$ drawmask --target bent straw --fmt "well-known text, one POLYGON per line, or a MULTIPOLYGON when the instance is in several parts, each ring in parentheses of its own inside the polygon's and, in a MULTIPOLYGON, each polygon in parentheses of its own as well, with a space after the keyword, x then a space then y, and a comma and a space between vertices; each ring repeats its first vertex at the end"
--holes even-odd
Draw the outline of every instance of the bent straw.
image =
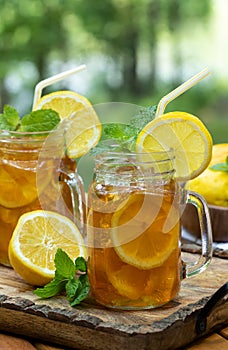
POLYGON ((53 84, 71 75, 81 72, 81 71, 86 69, 86 65, 81 65, 77 67, 58 74, 41 81, 36 85, 34 94, 33 105, 33 110, 38 101, 41 97, 42 92, 43 88, 44 88, 53 84))
POLYGON ((155 117, 158 117, 163 114, 166 107, 168 103, 175 99, 177 97, 182 94, 200 81, 210 74, 208 67, 203 70, 195 75, 184 83, 179 86, 168 94, 163 97, 160 101, 158 105, 155 117))

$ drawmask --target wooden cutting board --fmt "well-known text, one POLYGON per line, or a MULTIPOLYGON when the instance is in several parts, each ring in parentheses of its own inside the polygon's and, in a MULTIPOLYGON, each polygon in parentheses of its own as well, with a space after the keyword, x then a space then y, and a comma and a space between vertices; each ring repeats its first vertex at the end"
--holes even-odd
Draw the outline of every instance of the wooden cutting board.
MULTIPOLYGON (((118 350, 126 348, 130 350, 161 350, 176 349, 183 346, 204 335, 228 325, 228 303, 227 296, 222 298, 213 308, 207 318, 207 326, 205 331, 198 336, 195 329, 198 316, 210 298, 228 279, 228 259, 213 258, 212 263, 206 271, 199 275, 182 282, 182 286, 179 296, 167 305, 161 308, 142 311, 120 311, 110 310, 98 305, 91 299, 74 308, 70 307, 64 295, 43 301, 37 298, 33 293, 33 288, 25 283, 12 269, 0 266, 0 330, 31 337, 81 350, 118 350)), ((196 255, 185 253, 183 258, 188 259, 196 258, 196 255)))

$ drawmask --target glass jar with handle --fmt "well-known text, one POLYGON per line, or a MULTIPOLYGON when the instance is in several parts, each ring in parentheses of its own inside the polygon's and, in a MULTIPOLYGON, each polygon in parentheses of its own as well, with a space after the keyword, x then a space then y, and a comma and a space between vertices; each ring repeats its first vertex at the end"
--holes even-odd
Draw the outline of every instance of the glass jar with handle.
POLYGON ((84 194, 81 180, 77 173, 75 160, 67 158, 63 130, 50 132, 26 132, 6 131, 0 130, 0 225, 1 229, 0 234, 0 264, 9 265, 8 252, 8 245, 13 232, 19 218, 24 213, 39 209, 56 211, 71 218, 82 229, 84 219, 83 198, 84 194))
POLYGON ((185 190, 183 183, 178 183, 175 179, 175 170, 173 166, 173 152, 141 153, 108 152, 98 155, 95 160, 95 169, 94 180, 90 186, 88 193, 88 211, 87 228, 88 250, 88 270, 92 293, 97 302, 111 308, 126 309, 145 309, 158 307, 167 303, 178 295, 182 279, 201 273, 209 265, 212 255, 212 237, 210 219, 207 206, 203 198, 196 194, 185 190), (202 242, 202 253, 198 261, 193 264, 183 262, 181 258, 181 214, 186 203, 192 203, 197 209, 201 228, 202 242))

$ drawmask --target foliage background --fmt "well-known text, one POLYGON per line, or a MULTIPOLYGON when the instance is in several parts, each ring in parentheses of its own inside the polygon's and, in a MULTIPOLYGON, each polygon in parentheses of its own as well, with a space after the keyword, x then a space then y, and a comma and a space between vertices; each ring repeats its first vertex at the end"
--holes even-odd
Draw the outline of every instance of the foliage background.
POLYGON ((22 116, 31 109, 35 85, 41 80, 57 73, 84 63, 88 66, 86 71, 67 79, 46 89, 43 93, 61 89, 71 89, 87 96, 93 104, 105 102, 127 102, 142 105, 157 104, 160 98, 206 66, 210 68, 212 75, 171 103, 166 110, 185 110, 200 117, 211 132, 215 143, 228 142, 228 67, 227 63, 228 51, 228 43, 226 37, 228 30, 226 15, 228 8, 227 0, 194 0, 188 1, 176 0, 68 0, 0 0, 0 97, 1 111, 5 103, 11 104, 19 110, 22 116))

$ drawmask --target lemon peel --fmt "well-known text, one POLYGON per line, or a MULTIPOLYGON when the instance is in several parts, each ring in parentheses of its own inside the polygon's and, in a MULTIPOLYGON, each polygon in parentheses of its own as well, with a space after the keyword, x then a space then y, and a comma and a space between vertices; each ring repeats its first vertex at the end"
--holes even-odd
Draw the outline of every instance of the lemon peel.
POLYGON ((96 146, 100 139, 102 130, 100 121, 92 105, 88 99, 76 92, 64 90, 65 91, 57 91, 43 96, 37 103, 34 108, 35 110, 40 109, 53 109, 58 113, 62 121, 64 121, 63 128, 63 133, 66 127, 66 144, 69 157, 73 158, 77 158, 82 156, 89 152, 90 149, 96 146))
POLYGON ((55 254, 58 248, 62 248, 69 256, 73 260, 79 256, 86 257, 86 252, 83 238, 80 232, 74 223, 66 217, 55 212, 38 210, 23 214, 19 219, 9 244, 9 256, 10 264, 19 275, 27 282, 32 285, 42 286, 49 282, 54 277, 55 269, 54 260, 55 254))
POLYGON ((148 123, 139 134, 136 143, 136 151, 139 153, 143 152, 166 151, 168 152, 172 149, 175 155, 174 166, 176 173, 175 177, 179 180, 185 181, 196 177, 206 169, 211 160, 212 148, 212 144, 213 144, 211 136, 204 124, 195 116, 185 112, 176 111, 164 114, 148 123))

